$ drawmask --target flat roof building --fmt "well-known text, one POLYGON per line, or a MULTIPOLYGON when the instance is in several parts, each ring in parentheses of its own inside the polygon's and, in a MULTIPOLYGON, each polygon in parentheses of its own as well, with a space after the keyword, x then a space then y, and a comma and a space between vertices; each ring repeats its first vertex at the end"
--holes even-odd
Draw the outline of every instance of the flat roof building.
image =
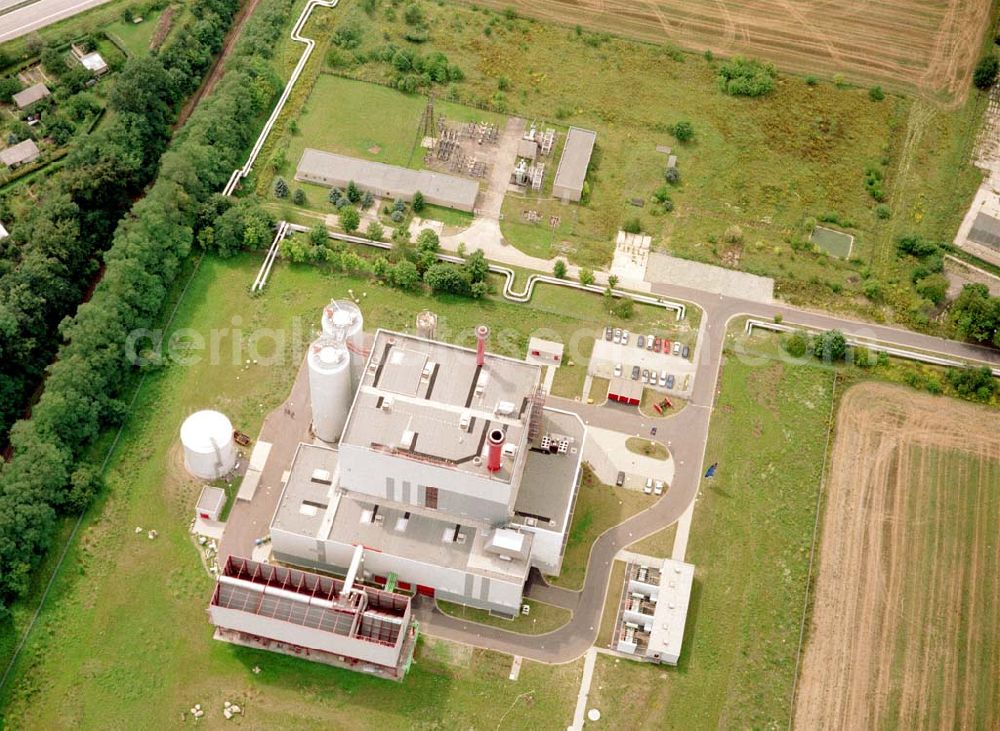
POLYGON ((50 91, 44 83, 37 83, 13 95, 12 98, 16 106, 21 110, 51 95, 50 91))
POLYGON ((299 161, 295 176, 296 180, 332 187, 346 187, 351 180, 361 189, 383 198, 399 198, 411 202, 415 193, 420 191, 427 203, 469 212, 473 212, 479 191, 479 183, 464 178, 424 170, 420 171, 313 149, 306 147, 299 161))
POLYGON ((628 565, 621 610, 617 627, 616 647, 618 651, 637 656, 648 661, 676 665, 681 653, 695 567, 691 564, 671 559, 664 559, 655 563, 632 562, 628 565))
POLYGON ((0 151, 0 163, 10 168, 15 168, 21 165, 32 162, 39 157, 40 151, 35 142, 31 139, 27 139, 0 151))
POLYGON ((396 580, 418 592, 510 615, 519 612, 525 582, 532 565, 551 575, 560 572, 566 536, 579 481, 585 431, 582 421, 574 414, 544 407, 539 365, 465 348, 404 334, 378 330, 338 448, 299 444, 269 531, 276 560, 338 572, 347 568, 356 546, 365 546, 365 573, 380 583, 396 580))
POLYGON ((83 67, 95 75, 102 75, 108 71, 108 65, 100 54, 95 51, 81 56, 79 60, 83 67))
POLYGON ((577 201, 581 200, 584 183, 594 147, 596 142, 596 132, 579 128, 571 127, 568 133, 553 184, 553 195, 565 201, 577 201))
POLYGON ((344 580, 230 556, 218 576, 208 610, 211 623, 216 626, 215 639, 253 648, 270 650, 397 680, 404 676, 410 665, 417 635, 416 628, 411 622, 410 597, 357 584, 352 574, 344 580))

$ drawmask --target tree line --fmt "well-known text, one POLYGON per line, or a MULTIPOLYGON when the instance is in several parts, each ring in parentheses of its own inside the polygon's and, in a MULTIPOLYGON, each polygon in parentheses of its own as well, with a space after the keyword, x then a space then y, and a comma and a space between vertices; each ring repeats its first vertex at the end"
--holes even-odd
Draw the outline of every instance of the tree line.
POLYGON ((77 307, 99 271, 101 253, 109 246, 115 225, 154 177, 179 106, 197 87, 213 59, 238 8, 238 0, 198 0, 191 5, 191 18, 161 53, 128 61, 114 80, 107 104, 113 116, 103 128, 80 139, 67 156, 65 164, 33 190, 34 205, 24 207, 0 249, 0 432, 4 436, 42 378, 59 344, 59 323, 77 307))
MULTIPOLYGON (((26 592, 31 572, 51 545, 58 515, 85 509, 100 486, 99 471, 85 457, 103 427, 117 426, 127 414, 123 394, 133 368, 124 347, 129 331, 154 325, 165 304, 167 294, 200 231, 224 217, 234 205, 216 195, 240 162, 282 84, 268 63, 277 39, 288 18, 292 0, 265 0, 251 19, 233 53, 220 85, 198 108, 161 157, 158 176, 146 194, 117 225, 104 258, 105 271, 90 300, 58 327, 63 341, 31 420, 20 420, 10 431, 12 458, 0 470, 0 605, 26 592)), ((73 252, 59 250, 54 243, 46 248, 49 259, 72 255, 75 263, 93 269, 92 252, 75 250, 75 236, 84 235, 99 248, 101 239, 89 230, 93 226, 110 235, 107 212, 91 201, 114 192, 115 210, 124 211, 143 174, 166 146, 169 122, 179 100, 196 86, 238 8, 235 0, 197 0, 192 7, 194 18, 175 43, 157 56, 130 63, 115 88, 116 128, 142 146, 130 148, 104 133, 102 146, 85 145, 94 164, 87 175, 101 177, 103 185, 87 184, 69 165, 67 176, 94 198, 77 196, 75 187, 52 189, 27 225, 73 252), (55 200, 67 214, 60 218, 46 212, 55 200), (131 171, 133 176, 124 188, 114 179, 131 171)), ((65 277, 74 265, 42 259, 36 268, 54 267, 56 273, 46 275, 51 287, 82 289, 71 280, 81 279, 79 270, 65 277)), ((16 317, 2 316, 4 345, 17 344, 7 329, 18 325, 16 317)), ((18 234, 18 240, 36 249, 39 235, 18 234)), ((35 300, 54 321, 63 316, 35 300)), ((50 338, 38 320, 32 333, 50 338)), ((228 220, 221 229, 232 230, 234 221, 228 220)))

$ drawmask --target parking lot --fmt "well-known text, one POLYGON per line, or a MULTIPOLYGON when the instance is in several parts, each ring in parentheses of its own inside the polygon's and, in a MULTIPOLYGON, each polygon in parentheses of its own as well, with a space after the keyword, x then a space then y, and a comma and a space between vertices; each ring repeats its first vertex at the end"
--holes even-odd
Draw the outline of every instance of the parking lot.
POLYGON ((589 371, 591 375, 610 379, 616 375, 615 370, 616 366, 621 365, 621 378, 632 379, 634 368, 638 366, 640 373, 647 371, 657 376, 655 385, 650 382, 644 384, 661 391, 682 396, 688 395, 693 387, 693 379, 696 368, 694 363, 689 359, 672 353, 658 352, 644 347, 640 349, 637 344, 638 337, 635 333, 630 335, 628 345, 605 340, 603 331, 600 339, 595 341, 589 367, 589 371), (663 383, 663 376, 673 376, 673 384, 670 388, 663 383))

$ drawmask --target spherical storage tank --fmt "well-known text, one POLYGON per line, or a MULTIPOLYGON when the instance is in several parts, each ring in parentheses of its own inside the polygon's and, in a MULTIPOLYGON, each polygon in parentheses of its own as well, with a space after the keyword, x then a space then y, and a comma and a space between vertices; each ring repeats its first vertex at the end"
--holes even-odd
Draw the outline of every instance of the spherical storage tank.
POLYGON ((185 466, 192 475, 200 479, 210 480, 219 478, 229 473, 234 467, 236 460, 236 449, 233 439, 233 428, 229 419, 221 413, 213 410, 201 410, 189 416, 182 425, 180 435, 183 448, 185 466))
POLYGON ((350 300, 332 300, 329 305, 324 308, 321 321, 323 333, 344 343, 350 353, 352 388, 356 389, 359 385, 368 356, 363 329, 363 316, 358 306, 350 300))
POLYGON ((353 391, 351 385, 351 356, 344 343, 325 335, 313 343, 310 348, 308 359, 310 394, 313 418, 313 431, 318 438, 327 442, 334 442, 339 439, 343 431, 351 404, 353 391))

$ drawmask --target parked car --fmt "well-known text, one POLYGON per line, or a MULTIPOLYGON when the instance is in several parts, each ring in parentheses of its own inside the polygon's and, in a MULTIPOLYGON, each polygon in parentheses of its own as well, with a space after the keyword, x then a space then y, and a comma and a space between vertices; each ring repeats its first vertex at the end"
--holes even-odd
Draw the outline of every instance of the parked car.
POLYGON ((685 345, 684 345, 682 349, 682 357, 686 359, 688 359, 690 354, 690 350, 689 346, 685 345))
POLYGON ((664 339, 663 346, 663 353, 668 354, 670 353, 671 347, 671 341, 667 339, 664 339))
POLYGON ((679 355, 681 351, 681 343, 678 341, 674 341, 673 345, 673 349, 672 351, 675 356, 679 355))
POLYGON ((642 381, 646 383, 648 383, 649 379, 649 370, 647 369, 643 369, 642 372, 642 381))
POLYGON ((655 337, 653 347, 654 352, 658 353, 662 351, 662 344, 663 342, 661 337, 655 337))
POLYGON ((637 365, 633 366, 631 376, 632 380, 639 380, 640 376, 640 367, 637 365))
POLYGON ((623 371, 623 367, 621 363, 615 365, 613 373, 615 377, 620 377, 623 371))
POLYGON ((672 389, 675 383, 675 379, 673 374, 668 374, 666 381, 666 386, 668 389, 672 389))
POLYGON ((619 328, 615 328, 613 334, 613 343, 620 343, 622 336, 622 330, 619 328))
POLYGON ((641 349, 645 346, 645 337, 641 334, 637 336, 637 347, 641 349))
POLYGON ((654 485, 654 482, 652 478, 647 478, 645 485, 644 490, 643 490, 645 494, 652 494, 654 485))
POLYGON ((648 334, 650 335, 647 335, 647 350, 653 350, 654 344, 654 337, 652 334, 648 334))
POLYGON ((655 480, 654 485, 654 494, 658 496, 663 495, 664 486, 664 482, 661 480, 655 480))
POLYGON ((627 345, 628 345, 629 341, 629 338, 630 334, 628 330, 623 330, 622 335, 622 341, 621 339, 622 344, 627 345))
POLYGON ((614 329, 610 326, 605 327, 605 337, 606 341, 612 341, 613 337, 614 329))
POLYGON ((617 475, 616 486, 620 487, 624 485, 625 475, 624 471, 619 471, 617 475))
POLYGON ((665 369, 660 374, 660 385, 665 387, 667 384, 668 375, 665 369))

